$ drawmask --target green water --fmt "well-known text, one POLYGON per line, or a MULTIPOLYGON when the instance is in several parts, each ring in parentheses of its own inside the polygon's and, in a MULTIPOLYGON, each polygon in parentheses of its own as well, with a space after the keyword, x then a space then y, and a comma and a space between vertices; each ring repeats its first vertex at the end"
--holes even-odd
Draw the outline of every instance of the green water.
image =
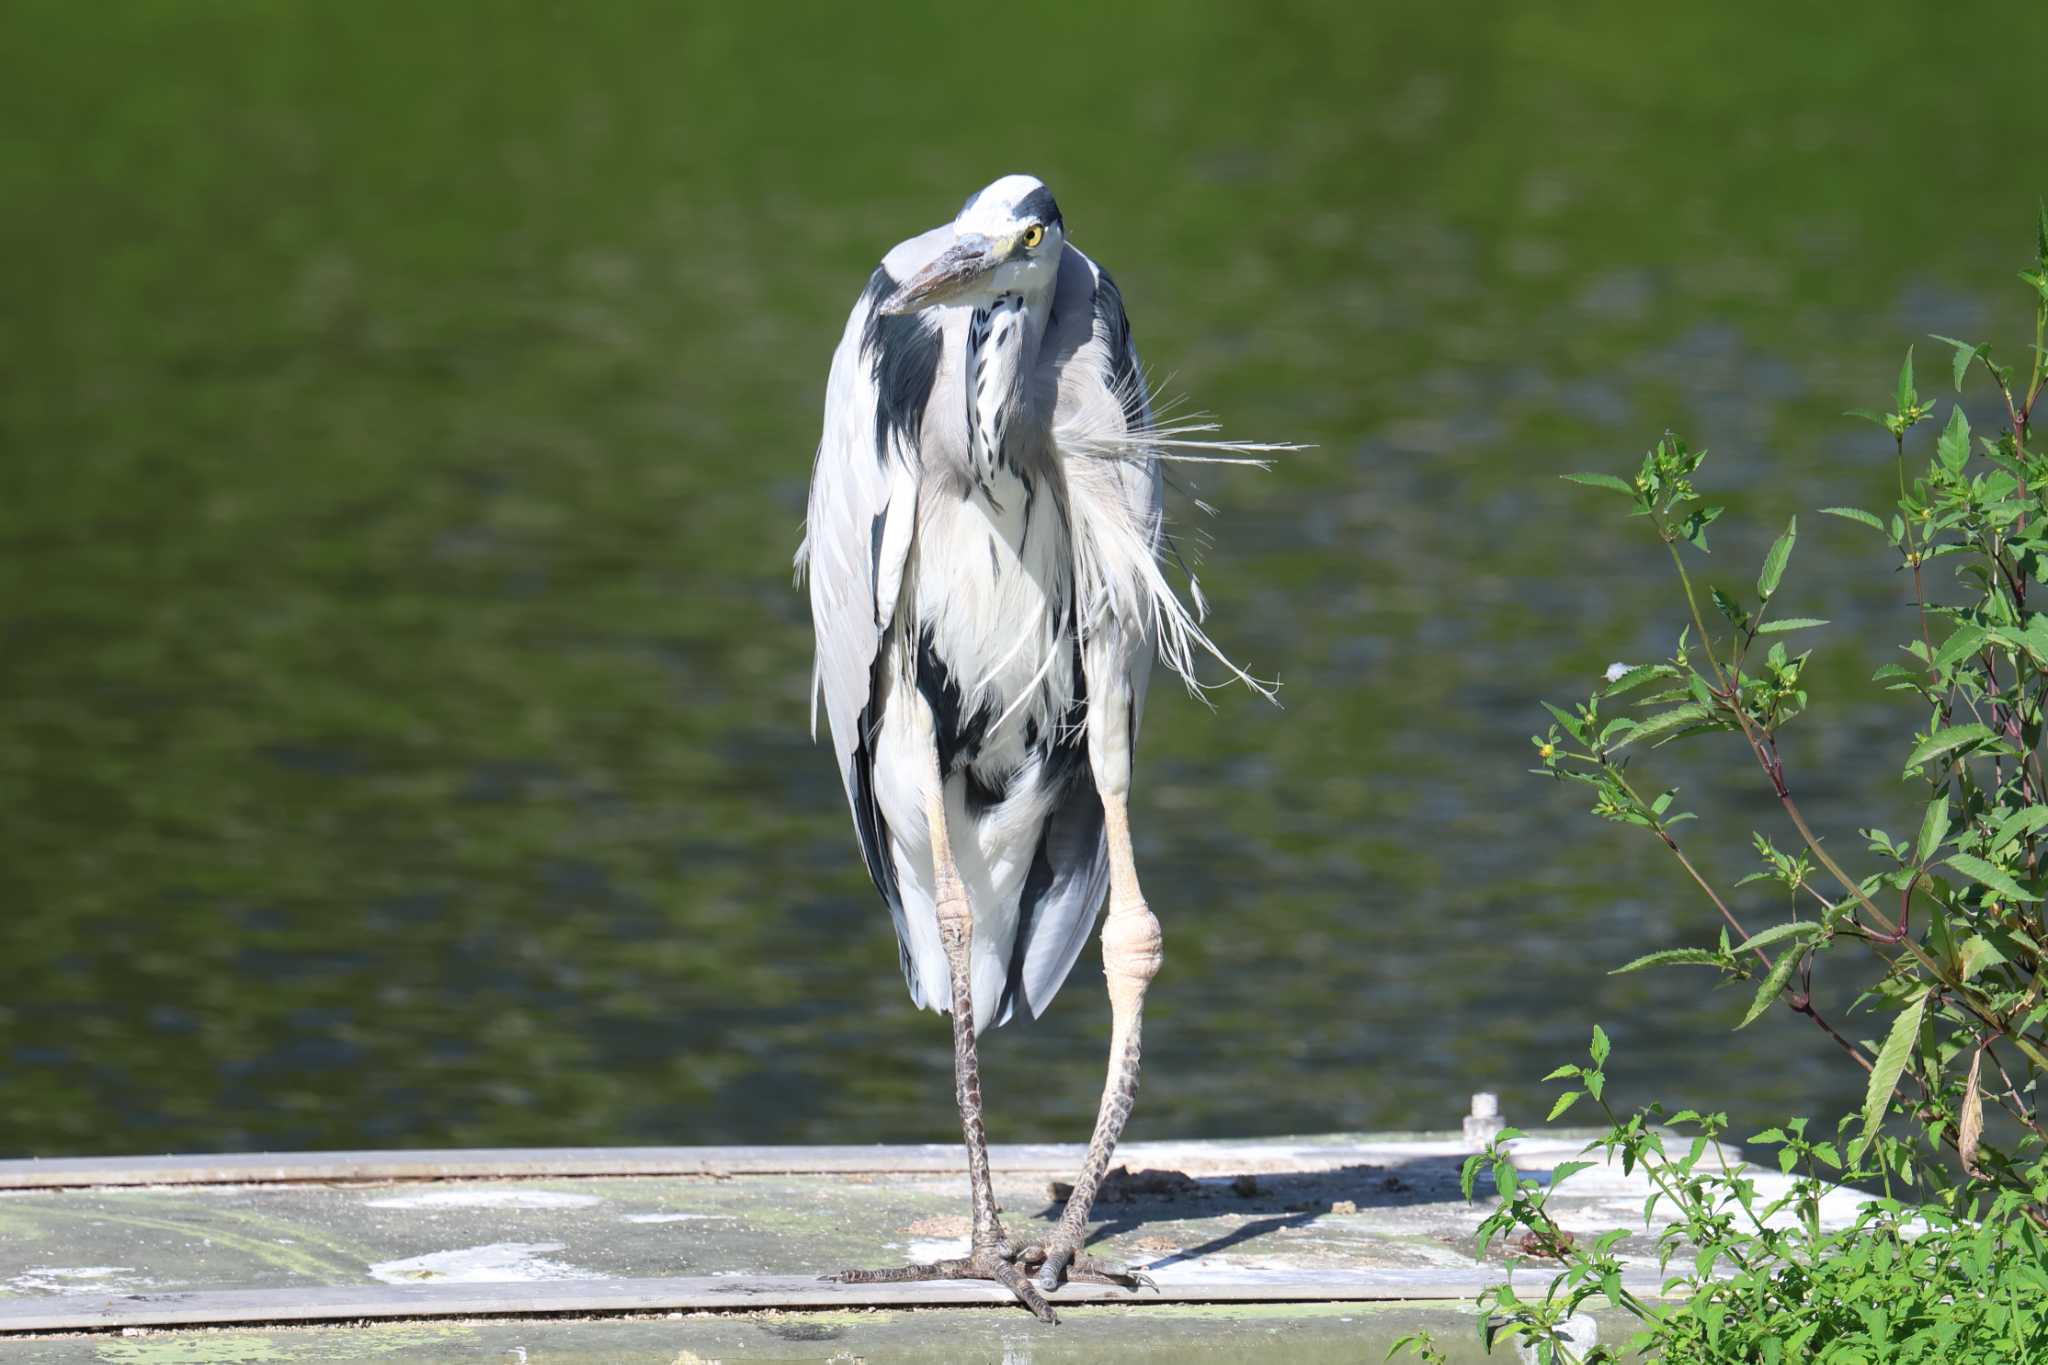
MULTIPOLYGON (((1792 7, 1215 5, 881 7, 14 3, 0 20, 0 1152, 947 1137, 953 1126, 944 1025, 907 1005, 889 927, 860 866, 830 754, 806 738, 807 608, 788 582, 829 350, 872 261, 1001 172, 1031 169, 1057 190, 1072 236, 1118 274, 1148 363, 1236 434, 1314 443, 1272 472, 1204 475, 1214 633, 1237 657, 1283 681, 1284 710, 1226 692, 1211 713, 1159 685, 1141 750, 1137 851, 1169 946, 1150 1000, 1138 1137, 1450 1124, 1473 1088, 1503 1089, 1510 1118, 1540 1118, 1539 1076, 1603 1020, 1617 1041, 1619 1093, 1757 1114, 1846 1103, 1859 1081, 1795 1018, 1728 1034, 1741 1003, 1694 975, 1606 977, 1636 953, 1710 936, 1707 914, 1653 847, 1584 818, 1575 796, 1524 774, 1537 701, 1668 647, 1677 623, 1655 553, 1555 472, 1626 464, 1668 424, 1710 447, 1733 509, 1716 547, 1740 582, 1787 513, 1883 496, 1885 438, 1836 415, 1881 398, 1901 348, 1930 331, 2022 341, 2014 286, 2038 190, 2038 84, 1994 9, 1803 16, 1792 7)), ((1872 820, 1905 823, 1890 705, 1862 683, 1906 619, 1864 532, 1807 518, 1787 607, 1832 618, 1817 677, 1836 703, 1792 745, 1793 780, 1840 851, 1872 820)), ((1107 1011, 1091 954, 1043 1022, 992 1037, 985 1067, 997 1138, 1081 1138, 1099 1090, 1107 1011)), ((1701 863, 1732 882, 1767 803, 1734 754, 1684 769, 1701 863)))

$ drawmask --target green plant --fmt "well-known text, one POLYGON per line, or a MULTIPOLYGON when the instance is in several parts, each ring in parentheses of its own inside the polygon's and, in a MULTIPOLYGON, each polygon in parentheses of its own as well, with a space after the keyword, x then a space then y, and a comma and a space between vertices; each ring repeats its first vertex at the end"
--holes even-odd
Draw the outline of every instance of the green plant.
MULTIPOLYGON (((1507 1129, 1464 1165, 1463 1184, 1468 1199, 1481 1172, 1491 1174, 1499 1201, 1479 1229, 1480 1249, 1510 1248, 1560 1265, 1542 1298, 1523 1299, 1505 1282, 1480 1296, 1486 1340, 1516 1339, 1538 1360, 1561 1364, 1622 1359, 1609 1345, 1577 1353, 1561 1330, 1572 1316, 1603 1300, 1637 1321, 1628 1352, 1670 1365, 1747 1361, 2028 1361, 2048 1355, 2048 1243, 2030 1212, 2048 1199, 2048 1164, 2034 1163, 2027 1188, 1981 1189, 1970 1199, 1878 1197, 1847 1228, 1824 1229, 1820 1201, 1837 1182, 1891 1182, 1896 1150, 1860 1137, 1860 1115, 1844 1116, 1832 1136, 1814 1136, 1804 1119, 1751 1136, 1750 1142, 1773 1148, 1790 1185, 1768 1198, 1720 1144, 1728 1128, 1725 1114, 1667 1113, 1658 1105, 1619 1111, 1605 1096, 1606 1036, 1596 1026, 1587 1064, 1561 1067, 1551 1076, 1570 1085, 1552 1111, 1556 1116, 1588 1097, 1606 1120, 1606 1133, 1587 1148, 1647 1178, 1644 1226, 1653 1228, 1662 1292, 1647 1298, 1625 1286, 1619 1249, 1630 1230, 1610 1228, 1589 1241, 1560 1226, 1546 1207, 1555 1190, 1592 1162, 1561 1163, 1544 1183, 1516 1172, 1508 1146, 1520 1132, 1507 1129)), ((1419 1351, 1435 1346, 1417 1336, 1406 1343, 1419 1351)))
POLYGON ((1481 1300, 1492 1325, 1557 1361, 1578 1360, 1557 1325, 1588 1300, 1602 1299, 1640 1323, 1632 1348, 1655 1361, 2011 1360, 2048 1356, 2048 1169, 2037 1091, 2048 1065, 2048 864, 2048 777, 2041 751, 2048 694, 2048 613, 2030 609, 2029 593, 2048 594, 2048 456, 2032 448, 2030 420, 2048 361, 2048 211, 2043 208, 2033 267, 2020 275, 2035 295, 2035 338, 2019 369, 1998 362, 1989 346, 1947 338, 1957 393, 1973 378, 1996 389, 2005 423, 1995 436, 1979 437, 1953 402, 1922 470, 1908 476, 1908 444, 1941 405, 1918 394, 1910 349, 1885 412, 1858 413, 1890 435, 1899 495, 1887 515, 1847 506, 1821 510, 1875 530, 1913 582, 1913 636, 1874 679, 1915 708, 1901 776, 1925 797, 1916 831, 1902 838, 1870 826, 1862 867, 1851 871, 1812 828, 1795 798, 1778 738, 1809 706, 1806 652, 1787 647, 1829 623, 1777 612, 1797 536, 1796 518, 1770 548, 1751 590, 1701 584, 1694 564, 1720 511, 1693 482, 1706 454, 1667 434, 1629 479, 1596 472, 1568 478, 1624 497, 1668 553, 1687 614, 1670 659, 1612 671, 1603 684, 1532 739, 1543 774, 1592 789, 1592 813, 1656 837, 1723 921, 1714 944, 1651 953, 1616 970, 1694 964, 1754 985, 1741 1028, 1779 1003, 1811 1021, 1867 1077, 1863 1107, 1820 1138, 1804 1119, 1755 1135, 1796 1178, 1791 1193, 1770 1201, 1720 1155, 1725 1116, 1614 1108, 1605 1093, 1606 1035, 1595 1029, 1590 1066, 1565 1066, 1551 1077, 1569 1082, 1549 1118, 1590 1099, 1609 1126, 1595 1147, 1646 1175, 1655 1189, 1643 1211, 1665 1269, 1682 1264, 1655 1302, 1627 1291, 1615 1253, 1622 1229, 1582 1242, 1551 1221, 1544 1202, 1582 1163, 1560 1167, 1547 1188, 1518 1177, 1498 1141, 1465 1174, 1491 1168, 1500 1202, 1481 1228, 1482 1251, 1520 1231, 1520 1245, 1563 1264, 1546 1297, 1528 1303, 1503 1284, 1481 1300), (1785 848, 1755 833, 1761 866, 1724 891, 1687 854, 1674 831, 1688 816, 1629 770, 1638 754, 1698 735, 1731 735, 1750 755, 1785 819, 1785 848), (1862 971, 1858 1009, 1890 1014, 1878 1040, 1858 1042, 1815 1008, 1811 982, 1823 958, 1862 971), (1850 1229, 1824 1232, 1816 1210, 1824 1182, 1855 1182, 1882 1191, 1850 1229), (1791 896, 1795 917, 1751 932, 1732 904, 1736 887, 1771 881, 1791 896), (1941 602, 1928 589, 1941 560, 1961 591, 1941 602), (1682 1156, 1666 1150, 1669 1135, 1691 1136, 1682 1156))

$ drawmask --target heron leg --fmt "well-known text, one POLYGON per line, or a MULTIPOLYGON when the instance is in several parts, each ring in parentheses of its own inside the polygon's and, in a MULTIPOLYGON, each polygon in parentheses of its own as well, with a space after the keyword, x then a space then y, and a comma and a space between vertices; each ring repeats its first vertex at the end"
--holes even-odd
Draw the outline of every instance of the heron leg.
POLYGON ((951 851, 944 804, 944 780, 934 743, 930 768, 927 813, 934 869, 936 915, 949 967, 956 1098, 967 1156, 972 1206, 972 1250, 1008 1250, 997 1213, 988 1161, 971 988, 972 910, 951 851))
POLYGON ((1098 698, 1089 713, 1091 759, 1103 807, 1110 876, 1110 901, 1101 933, 1104 966, 1112 1012, 1112 1026, 1107 1077, 1087 1155, 1059 1222, 1043 1242, 1023 1249, 1018 1259, 1037 1268, 1039 1288, 1050 1291, 1079 1268, 1134 1288, 1151 1283, 1148 1278, 1081 1256, 1092 1206, 1135 1100, 1140 1067, 1143 998, 1163 959, 1163 934, 1139 887, 1131 841, 1127 803, 1131 765, 1131 711, 1126 690, 1096 687, 1091 677, 1091 690, 1098 698))
POLYGON ((883 1283, 938 1279, 989 1279, 1004 1285, 1027 1308, 1047 1323, 1058 1321, 1055 1312, 1020 1264, 1001 1227, 993 1191, 986 1146, 971 987, 972 914, 970 904, 951 852, 945 812, 943 776, 934 740, 928 774, 926 810, 933 861, 937 920, 949 967, 956 1095, 967 1156, 972 1206, 972 1231, 968 1256, 889 1269, 845 1271, 829 1278, 850 1283, 883 1283))

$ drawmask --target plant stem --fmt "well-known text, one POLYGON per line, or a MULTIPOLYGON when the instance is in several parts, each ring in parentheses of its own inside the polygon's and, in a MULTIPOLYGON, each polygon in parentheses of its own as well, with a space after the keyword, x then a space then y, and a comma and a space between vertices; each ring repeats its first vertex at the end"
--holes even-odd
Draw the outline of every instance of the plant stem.
MULTIPOLYGON (((1661 821, 1657 819, 1651 826, 1652 830, 1674 856, 1685 871, 1712 903, 1730 928, 1745 941, 1750 937, 1746 930, 1714 889, 1692 863, 1661 821)), ((1609 772, 1620 787, 1642 810, 1649 810, 1648 806, 1616 767, 1609 765, 1609 772)), ((1754 953, 1767 971, 1771 965, 1771 959, 1759 948, 1754 953)))
POLYGON ((1885 934, 1896 930, 1863 890, 1820 845, 1792 800, 1783 776, 1782 765, 1774 762, 1757 735, 1741 703, 1738 688, 1732 684, 1711 644, 1689 575, 1673 539, 1666 533, 1664 542, 1676 569, 1705 653, 1725 701, 1759 763, 1772 782, 1774 791, 1799 835, 1827 871, 1863 905, 1885 934))
MULTIPOLYGON (((1745 941, 1750 936, 1722 898, 1697 869, 1661 821, 1656 821, 1651 828, 1694 882, 1707 897, 1727 924, 1745 941)), ((1793 993, 1786 1006, 1795 1013, 1808 1018, 1867 1073, 1873 1065, 1859 1048, 1833 1027, 1831 1023, 1814 1008, 1809 989, 1793 993)), ((1609 771, 1616 782, 1638 807, 1647 810, 1648 806, 1618 769, 1610 765, 1609 771)), ((1768 974, 1773 961, 1762 949, 1751 949, 1768 974)))

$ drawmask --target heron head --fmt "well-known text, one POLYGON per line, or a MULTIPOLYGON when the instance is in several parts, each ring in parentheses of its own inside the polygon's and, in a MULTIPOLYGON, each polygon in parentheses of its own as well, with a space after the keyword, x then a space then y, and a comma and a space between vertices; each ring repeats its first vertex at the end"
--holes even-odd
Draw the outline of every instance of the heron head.
POLYGON ((880 306, 884 314, 905 314, 940 305, 981 303, 1009 293, 1034 297, 1048 291, 1056 280, 1064 237, 1060 210, 1044 183, 1028 175, 1008 175, 968 198, 954 221, 954 242, 896 289, 880 306))

